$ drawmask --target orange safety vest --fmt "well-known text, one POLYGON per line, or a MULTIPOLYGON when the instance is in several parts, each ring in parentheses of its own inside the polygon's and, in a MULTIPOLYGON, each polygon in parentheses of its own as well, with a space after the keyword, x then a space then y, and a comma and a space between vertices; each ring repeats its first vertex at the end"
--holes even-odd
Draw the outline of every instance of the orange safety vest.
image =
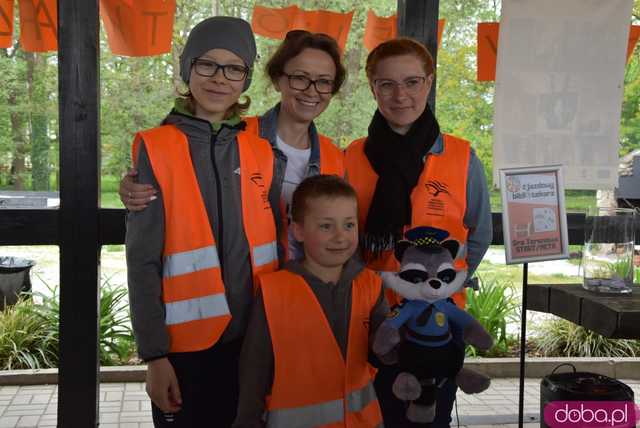
MULTIPOLYGON (((318 133, 319 140, 320 158, 320 174, 331 175, 337 175, 341 177, 345 177, 344 155, 343 151, 333 144, 332 140, 328 137, 318 133)), ((279 242, 284 250, 283 262, 289 259, 288 248, 288 218, 284 201, 281 201, 280 206, 281 219, 280 220, 282 226, 279 238, 279 242)), ((247 117, 243 118, 246 124, 246 131, 259 135, 259 119, 256 117, 247 117)))
MULTIPOLYGON (((215 344, 225 329, 231 317, 225 294, 217 248, 191 159, 187 137, 172 124, 137 133, 133 145, 133 159, 137 160, 140 144, 143 140, 163 198, 165 226, 164 248, 163 252, 162 295, 166 312, 165 320, 170 338, 170 352, 188 352, 206 349, 215 344)), ((275 228, 272 211, 267 196, 272 181, 273 157, 270 145, 265 141, 250 133, 240 132, 237 136, 241 169, 241 184, 243 223, 250 250, 250 255, 254 277, 260 273, 274 271, 277 267, 277 253, 275 228)))
MULTIPOLYGON (((469 230, 464 224, 464 217, 466 209, 466 200, 467 174, 471 151, 469 142, 443 133, 443 151, 438 154, 429 154, 424 168, 417 184, 411 194, 412 216, 411 225, 406 226, 405 230, 419 226, 430 226, 447 230, 452 238, 458 240, 461 244, 466 245, 469 230)), ((349 182, 356 190, 359 210, 358 219, 363 231, 366 223, 366 219, 376 186, 378 177, 364 152, 366 137, 352 142, 346 150, 345 163, 349 182)), ((368 267, 373 270, 397 272, 400 266, 392 251, 386 251, 378 258, 369 263, 368 267)), ((465 290, 461 290, 452 296, 457 305, 463 308, 466 302, 465 290)), ((398 303, 398 298, 391 290, 387 290, 387 296, 390 303, 398 303)), ((455 266, 459 269, 467 267, 466 257, 455 261, 455 266)))
POLYGON ((381 292, 381 279, 373 272, 365 268, 353 281, 347 355, 345 361, 335 337, 320 305, 313 292, 302 277, 285 270, 260 276, 259 280, 263 294, 265 311, 271 337, 274 356, 274 377, 271 394, 267 399, 267 428, 309 427, 338 428, 370 428, 382 425, 382 417, 373 384, 376 371, 367 361, 369 345, 369 316, 381 292))

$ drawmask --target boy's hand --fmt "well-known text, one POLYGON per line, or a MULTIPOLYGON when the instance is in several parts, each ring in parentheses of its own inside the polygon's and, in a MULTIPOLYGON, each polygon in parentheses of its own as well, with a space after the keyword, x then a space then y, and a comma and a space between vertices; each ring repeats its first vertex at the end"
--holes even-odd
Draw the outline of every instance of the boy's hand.
POLYGON ((396 345, 400 343, 401 337, 398 330, 385 321, 381 324, 376 333, 372 349, 375 354, 380 357, 390 353, 396 345))
POLYGON ((149 362, 147 367, 146 386, 146 391, 153 403, 166 413, 175 413, 180 411, 182 402, 180 390, 175 372, 167 357, 149 362))

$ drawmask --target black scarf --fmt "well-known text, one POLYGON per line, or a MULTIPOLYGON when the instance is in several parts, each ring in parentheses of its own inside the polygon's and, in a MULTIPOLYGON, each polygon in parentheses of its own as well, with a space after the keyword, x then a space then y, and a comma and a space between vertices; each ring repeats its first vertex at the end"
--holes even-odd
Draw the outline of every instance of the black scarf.
POLYGON ((425 158, 440 133, 439 125, 428 104, 423 113, 412 125, 406 135, 400 135, 393 131, 381 113, 377 110, 369 126, 364 151, 375 172, 379 177, 367 216, 361 244, 361 248, 372 254, 374 258, 379 256, 383 250, 390 249, 402 236, 404 226, 410 224, 412 214, 410 195, 423 170, 425 158))

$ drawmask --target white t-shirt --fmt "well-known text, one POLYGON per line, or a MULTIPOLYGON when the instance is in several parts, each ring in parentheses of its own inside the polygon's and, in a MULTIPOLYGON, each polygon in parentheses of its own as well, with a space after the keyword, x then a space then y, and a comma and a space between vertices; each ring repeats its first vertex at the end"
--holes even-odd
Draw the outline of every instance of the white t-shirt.
MULTIPOLYGON (((287 156, 287 162, 281 196, 284 202, 287 216, 287 221, 290 226, 291 223, 291 205, 293 193, 297 187, 304 179, 306 175, 311 151, 311 149, 298 149, 288 145, 277 135, 276 141, 277 147, 287 156)), ((290 260, 299 258, 303 255, 300 244, 296 242, 292 234, 291 227, 288 230, 288 255, 290 260)))

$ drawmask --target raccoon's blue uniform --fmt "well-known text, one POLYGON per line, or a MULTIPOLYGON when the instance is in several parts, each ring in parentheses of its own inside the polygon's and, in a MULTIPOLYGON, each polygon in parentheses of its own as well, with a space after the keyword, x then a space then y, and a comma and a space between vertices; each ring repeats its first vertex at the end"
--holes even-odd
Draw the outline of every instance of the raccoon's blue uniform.
POLYGON ((448 300, 440 300, 432 303, 418 300, 405 300, 395 309, 390 313, 388 319, 384 321, 398 330, 403 325, 408 328, 406 339, 420 345, 432 347, 439 347, 445 345, 452 339, 450 322, 454 324, 462 331, 473 321, 473 317, 448 300))

